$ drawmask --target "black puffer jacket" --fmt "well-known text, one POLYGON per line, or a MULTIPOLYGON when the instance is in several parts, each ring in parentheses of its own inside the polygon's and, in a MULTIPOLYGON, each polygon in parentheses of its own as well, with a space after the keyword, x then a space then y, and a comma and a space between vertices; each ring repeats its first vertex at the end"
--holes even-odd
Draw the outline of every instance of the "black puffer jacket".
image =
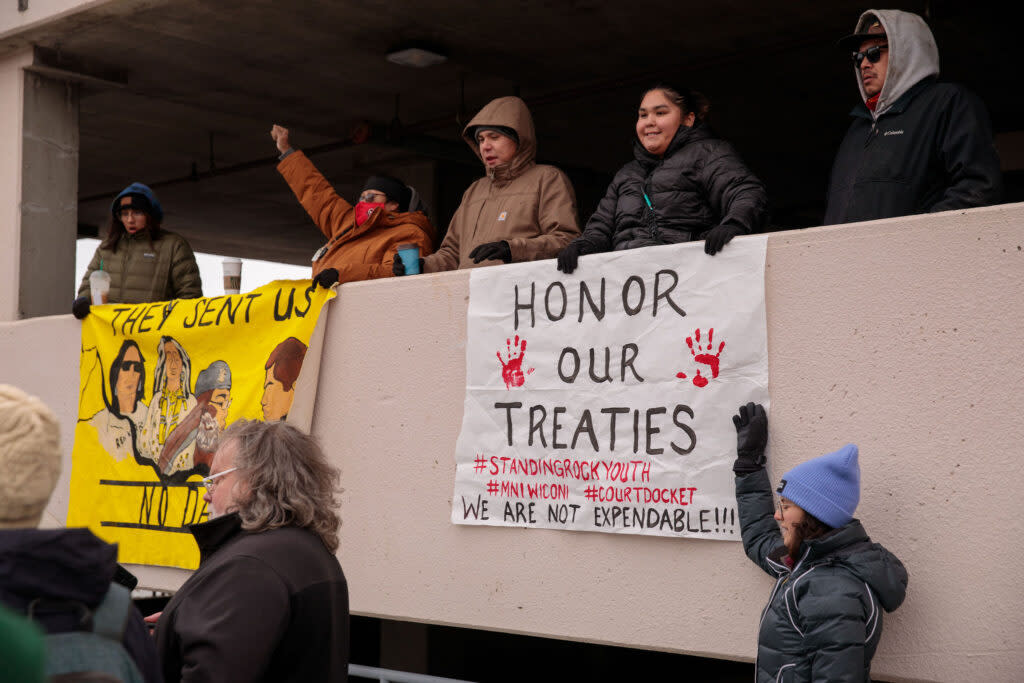
POLYGON ((690 129, 681 125, 663 157, 659 158, 646 151, 638 141, 634 140, 634 160, 619 170, 577 242, 581 245, 583 254, 691 241, 700 238, 710 229, 721 224, 733 225, 742 233, 754 233, 764 225, 767 212, 767 200, 763 184, 744 164, 730 144, 713 136, 707 126, 698 124, 690 129), (645 191, 654 211, 647 208, 644 196, 645 191))
POLYGON ((906 593, 907 573, 900 561, 882 546, 871 542, 860 522, 856 519, 824 536, 803 543, 800 558, 792 570, 783 561, 786 552, 778 526, 773 518, 774 506, 767 472, 760 471, 736 478, 736 492, 744 548, 748 557, 777 580, 760 624, 756 670, 756 682, 861 682, 870 680, 870 665, 882 633, 882 610, 893 611, 902 603, 906 593))

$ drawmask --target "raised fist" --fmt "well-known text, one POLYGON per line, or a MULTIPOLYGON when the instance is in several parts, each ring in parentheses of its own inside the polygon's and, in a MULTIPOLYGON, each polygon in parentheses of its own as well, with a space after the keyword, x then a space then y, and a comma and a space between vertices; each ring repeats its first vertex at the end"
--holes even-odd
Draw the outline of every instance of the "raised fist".
POLYGON ((288 129, 275 124, 272 128, 271 133, 271 138, 275 141, 277 148, 282 155, 292 149, 289 140, 289 133, 288 129))

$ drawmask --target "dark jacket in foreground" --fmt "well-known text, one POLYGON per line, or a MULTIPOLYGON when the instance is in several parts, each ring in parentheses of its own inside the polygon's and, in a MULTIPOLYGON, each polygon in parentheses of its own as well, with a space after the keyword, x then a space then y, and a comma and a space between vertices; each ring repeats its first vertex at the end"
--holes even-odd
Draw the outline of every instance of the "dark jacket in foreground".
POLYGON ((349 644, 348 586, 336 557, 329 553, 317 535, 302 528, 288 527, 257 533, 243 532, 239 516, 232 514, 190 528, 201 550, 200 566, 169 602, 158 623, 156 638, 166 683, 178 681, 283 682, 330 682, 347 680, 349 644))
POLYGON ((77 296, 90 296, 90 274, 102 266, 111 279, 108 303, 123 303, 132 304, 165 301, 173 299, 197 298, 203 295, 200 273, 193 251, 187 241, 179 235, 165 230, 160 230, 160 238, 151 241, 147 230, 142 230, 133 235, 126 232, 119 241, 116 251, 98 245, 81 283, 77 296))
MULTIPOLYGON (((24 616, 30 602, 37 598, 58 602, 78 602, 94 610, 106 595, 117 569, 117 547, 101 540, 86 528, 60 529, 13 529, 0 531, 0 602, 24 616)), ((161 679, 154 645, 140 613, 133 607, 126 624, 122 643, 147 683, 158 683, 161 679)), ((51 610, 36 617, 40 625, 47 633, 64 633, 81 629, 80 614, 72 609, 57 609, 51 610)))
POLYGON ((744 164, 730 144, 714 136, 705 125, 689 128, 681 125, 662 158, 650 154, 634 139, 634 160, 619 170, 577 242, 582 245, 584 254, 698 240, 710 229, 721 224, 733 225, 743 234, 757 232, 764 225, 767 214, 767 200, 763 184, 744 164), (647 207, 643 196, 645 191, 653 206, 653 214, 647 207))
POLYGON ((870 665, 882 633, 882 610, 893 612, 904 600, 908 574, 899 560, 882 546, 871 542, 858 519, 825 535, 802 544, 800 558, 791 571, 783 561, 786 551, 774 514, 774 503, 767 473, 762 470, 736 478, 736 493, 744 548, 748 557, 777 580, 761 619, 756 667, 756 682, 861 682, 870 680, 870 665))

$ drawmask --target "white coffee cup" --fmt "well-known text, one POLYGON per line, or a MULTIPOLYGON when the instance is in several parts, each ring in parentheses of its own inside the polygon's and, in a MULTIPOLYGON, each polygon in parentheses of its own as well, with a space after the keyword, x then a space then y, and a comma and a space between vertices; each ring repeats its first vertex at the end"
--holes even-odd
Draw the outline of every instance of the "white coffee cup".
POLYGON ((109 275, 106 271, 100 270, 96 270, 91 273, 89 278, 90 286, 90 291, 93 305, 100 305, 108 303, 109 292, 111 280, 109 275))
POLYGON ((240 293, 241 278, 242 260, 235 258, 226 258, 222 260, 223 273, 224 293, 228 295, 240 293))

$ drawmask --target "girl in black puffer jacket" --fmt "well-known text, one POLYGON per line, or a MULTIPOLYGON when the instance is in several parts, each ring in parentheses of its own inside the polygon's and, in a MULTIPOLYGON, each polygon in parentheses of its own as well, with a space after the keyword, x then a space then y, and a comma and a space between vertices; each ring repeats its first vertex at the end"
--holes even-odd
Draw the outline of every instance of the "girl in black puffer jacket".
POLYGON ((773 503, 769 479, 764 467, 768 420, 762 406, 749 403, 733 419, 738 431, 737 459, 734 464, 736 494, 743 544, 747 556, 777 581, 761 617, 756 665, 756 683, 815 683, 829 681, 856 683, 870 681, 870 667, 883 631, 883 613, 897 609, 905 599, 908 575, 900 560, 880 544, 872 543, 860 521, 852 517, 860 498, 859 448, 852 444, 797 465, 782 476, 777 509, 773 503))
POLYGON ((705 239, 705 252, 714 254, 736 235, 756 232, 766 223, 767 201, 763 184, 743 163, 730 144, 714 136, 705 122, 710 105, 703 96, 686 89, 659 85, 646 90, 639 108, 634 145, 634 160, 619 170, 582 234, 559 253, 558 268, 569 274, 575 269, 580 255, 705 239))

